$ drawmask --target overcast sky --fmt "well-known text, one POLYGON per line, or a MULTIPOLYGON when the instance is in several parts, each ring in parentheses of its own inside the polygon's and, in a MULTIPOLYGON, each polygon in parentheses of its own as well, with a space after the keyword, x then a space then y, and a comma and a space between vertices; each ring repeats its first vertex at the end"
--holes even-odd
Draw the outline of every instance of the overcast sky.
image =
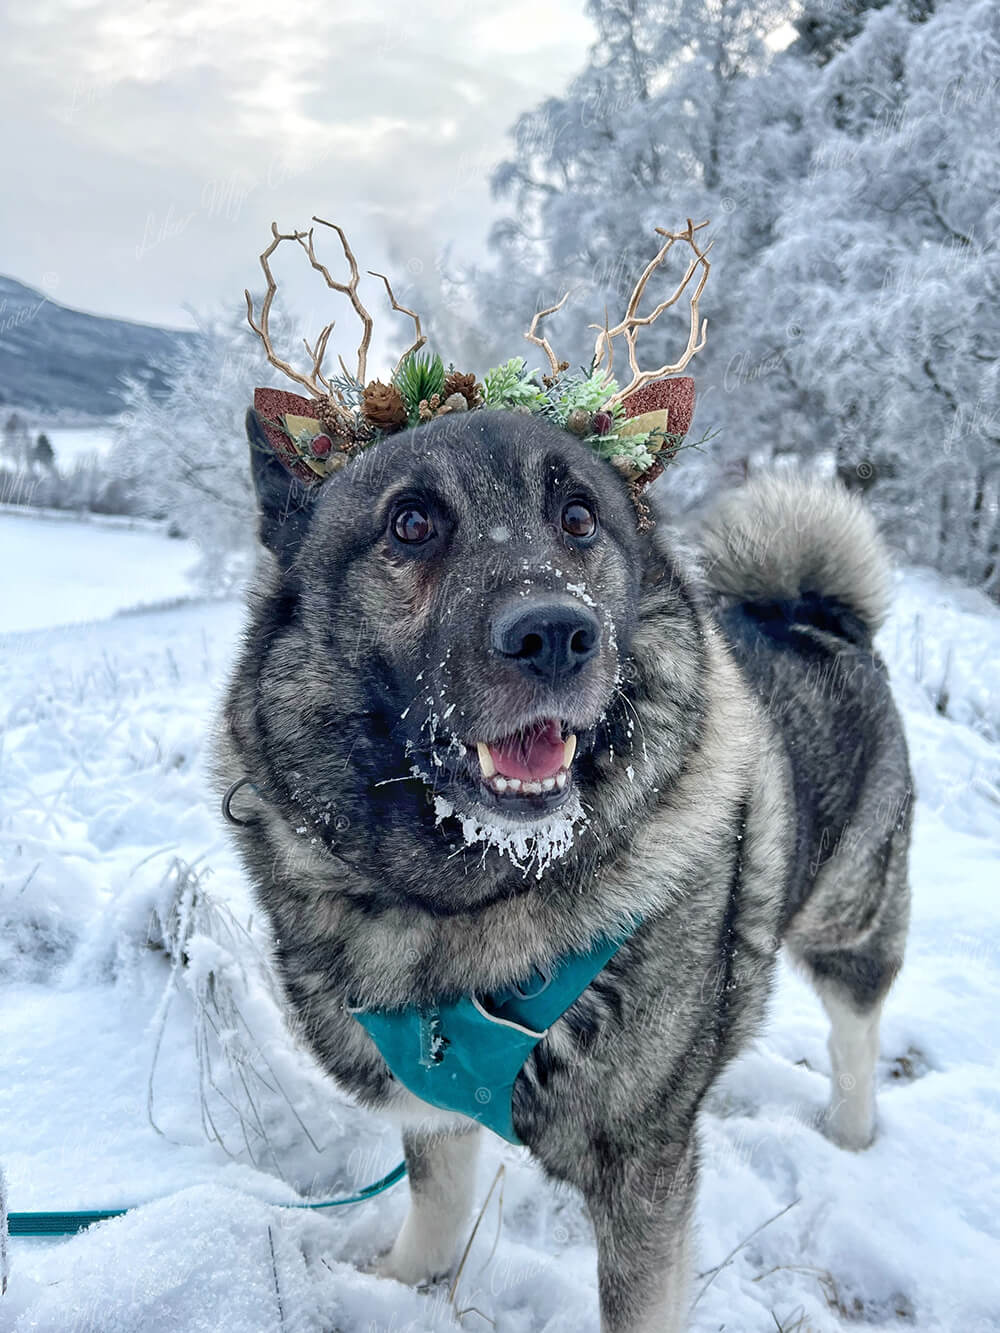
POLYGON ((185 327, 187 305, 205 308, 238 299, 243 288, 260 282, 255 258, 267 241, 272 218, 288 231, 316 213, 342 223, 364 268, 427 262, 448 241, 458 256, 479 257, 495 209, 489 198, 488 171, 507 151, 506 131, 520 112, 562 89, 582 63, 593 34, 579 0, 491 0, 462 5, 444 0, 393 0, 374 9, 360 0, 44 0, 0 0, 0 102, 4 167, 0 192, 0 271, 42 289, 56 301, 100 313, 185 327))

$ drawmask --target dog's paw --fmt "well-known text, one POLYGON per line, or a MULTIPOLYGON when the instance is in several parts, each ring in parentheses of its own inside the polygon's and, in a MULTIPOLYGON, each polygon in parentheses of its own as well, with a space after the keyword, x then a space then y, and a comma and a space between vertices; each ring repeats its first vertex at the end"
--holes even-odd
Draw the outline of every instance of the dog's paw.
POLYGON ((875 1137, 875 1117, 871 1109, 843 1099, 831 1103, 822 1118, 821 1127, 824 1134, 837 1146, 846 1150, 858 1152, 871 1147, 875 1137))
POLYGON ((392 1248, 378 1259, 373 1268, 377 1276, 398 1281, 406 1285, 415 1287, 429 1285, 446 1277, 450 1270, 452 1256, 436 1252, 434 1247, 423 1242, 415 1241, 405 1227, 392 1248))

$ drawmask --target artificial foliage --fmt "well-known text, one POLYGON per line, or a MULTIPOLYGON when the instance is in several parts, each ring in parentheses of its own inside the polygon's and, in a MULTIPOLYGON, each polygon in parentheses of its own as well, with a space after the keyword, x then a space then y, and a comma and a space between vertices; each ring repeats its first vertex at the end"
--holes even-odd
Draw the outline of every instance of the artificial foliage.
POLYGON ((309 392, 310 398, 275 389, 256 389, 254 408, 269 445, 300 480, 314 485, 381 438, 449 415, 485 409, 513 411, 537 416, 572 434, 620 471, 630 484, 642 527, 652 521, 639 493, 677 453, 689 429, 694 405, 694 381, 677 373, 705 343, 706 323, 698 316, 698 300, 711 267, 695 236, 706 224, 689 222, 679 233, 656 229, 664 241, 636 283, 623 319, 613 326, 606 320, 599 328, 592 364, 573 370, 538 332, 539 321, 561 309, 568 297, 535 315, 525 338, 544 352, 550 365, 547 374, 518 355, 486 371, 481 378, 426 350, 419 315, 399 304, 387 278, 379 274, 393 308, 414 320, 416 339, 398 361, 388 382, 367 377, 367 358, 374 322, 358 296, 360 269, 341 228, 315 218, 338 234, 349 269, 349 281, 340 284, 316 258, 313 229, 282 234, 272 223, 273 242, 259 259, 269 287, 255 321, 251 295, 246 293, 248 320, 263 343, 270 363, 309 392), (347 296, 364 329, 354 376, 340 360, 343 375, 324 376, 322 365, 333 323, 327 324, 313 343, 303 340, 313 365, 304 373, 281 358, 272 345, 268 321, 276 286, 268 258, 282 241, 296 242, 333 289, 347 296), (636 358, 636 336, 681 297, 697 272, 698 280, 690 296, 691 328, 688 344, 677 363, 641 371, 636 358), (689 245, 695 257, 675 291, 646 316, 637 313, 645 287, 677 241, 689 245), (632 378, 623 389, 613 373, 615 339, 623 339, 632 378))
POLYGON ((540 411, 544 409, 548 401, 543 387, 534 381, 535 372, 528 370, 524 357, 515 357, 487 372, 483 378, 485 406, 497 409, 525 408, 540 411))
POLYGON ((617 381, 608 378, 600 372, 592 370, 588 372, 582 371, 574 375, 568 375, 558 380, 554 386, 558 391, 552 404, 552 415, 557 424, 567 426, 571 415, 576 412, 591 416, 599 411, 607 401, 618 389, 617 381))
POLYGON ((441 395, 444 391, 446 376, 445 366, 440 356, 413 352, 403 358, 393 378, 393 382, 407 404, 409 425, 416 425, 420 422, 419 405, 422 401, 428 401, 435 395, 441 395))
POLYGON ((691 417, 686 404, 693 401, 687 376, 655 382, 633 396, 643 402, 610 402, 618 391, 617 382, 590 368, 544 376, 518 356, 486 372, 481 384, 473 373, 445 371, 441 356, 411 354, 403 359, 390 385, 375 379, 350 395, 359 405, 353 410, 331 399, 314 402, 282 391, 258 389, 254 403, 270 439, 273 431, 283 436, 281 453, 287 464, 289 452, 304 462, 315 479, 321 479, 382 437, 452 413, 481 409, 510 410, 536 415, 575 435, 635 484, 653 481, 683 445, 691 417), (668 404, 649 409, 650 401, 668 404), (272 400, 280 397, 279 411, 272 400))

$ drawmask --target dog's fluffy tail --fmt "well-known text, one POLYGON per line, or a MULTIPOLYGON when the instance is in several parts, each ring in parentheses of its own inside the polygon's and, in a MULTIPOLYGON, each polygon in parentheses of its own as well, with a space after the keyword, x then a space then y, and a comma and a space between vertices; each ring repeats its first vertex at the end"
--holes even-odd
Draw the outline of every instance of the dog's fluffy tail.
POLYGON ((793 604, 841 608, 859 620, 871 636, 882 624, 890 604, 891 566, 886 548, 874 520, 861 501, 837 483, 769 474, 723 496, 704 521, 699 536, 709 587, 742 603, 793 604))

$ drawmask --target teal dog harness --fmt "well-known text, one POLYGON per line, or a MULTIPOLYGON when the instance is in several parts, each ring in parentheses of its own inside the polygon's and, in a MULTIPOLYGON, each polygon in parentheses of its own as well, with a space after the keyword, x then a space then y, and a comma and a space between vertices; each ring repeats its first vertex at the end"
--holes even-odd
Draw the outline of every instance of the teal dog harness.
POLYGON ((418 1098, 443 1110, 460 1113, 490 1129, 513 1144, 522 1143, 513 1126, 512 1097, 514 1084, 530 1053, 551 1027, 576 1001, 635 930, 637 923, 615 938, 601 937, 585 952, 568 955, 553 965, 551 971, 537 969, 530 979, 494 996, 467 995, 433 1005, 396 1010, 350 1009, 374 1041, 393 1076, 418 1098))

